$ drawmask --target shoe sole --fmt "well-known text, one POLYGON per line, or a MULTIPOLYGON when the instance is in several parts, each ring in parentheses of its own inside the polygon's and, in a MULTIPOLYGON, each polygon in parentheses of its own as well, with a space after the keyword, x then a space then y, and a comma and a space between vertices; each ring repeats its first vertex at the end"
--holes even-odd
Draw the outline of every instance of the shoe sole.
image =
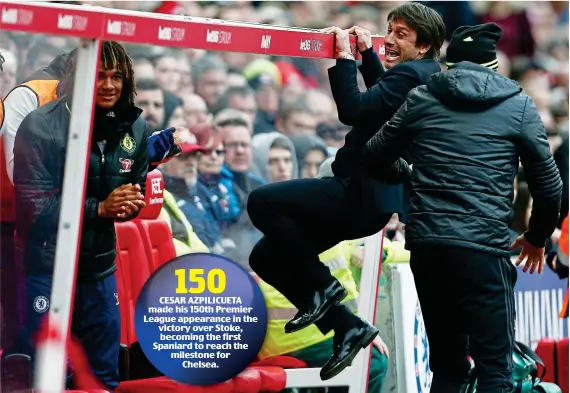
POLYGON ((330 301, 329 305, 325 307, 321 313, 317 315, 317 317, 309 322, 297 327, 288 329, 286 326, 285 333, 290 334, 301 330, 319 321, 332 307, 337 306, 348 296, 347 290, 343 288, 343 291, 337 295, 330 301))
POLYGON ((375 329, 362 338, 358 344, 355 348, 343 361, 339 363, 333 368, 325 376, 321 375, 321 380, 325 381, 333 378, 342 372, 346 367, 350 365, 361 349, 364 349, 368 347, 379 333, 379 330, 375 328, 375 329))

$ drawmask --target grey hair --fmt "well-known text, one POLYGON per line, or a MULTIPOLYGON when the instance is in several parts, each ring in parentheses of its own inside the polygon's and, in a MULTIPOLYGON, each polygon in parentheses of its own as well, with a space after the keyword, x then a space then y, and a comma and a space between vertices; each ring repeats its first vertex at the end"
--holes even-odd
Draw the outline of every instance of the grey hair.
POLYGON ((228 68, 225 62, 224 62, 217 56, 208 54, 201 57, 193 64, 192 71, 192 75, 193 81, 198 81, 205 72, 216 70, 221 70, 227 73, 228 68))

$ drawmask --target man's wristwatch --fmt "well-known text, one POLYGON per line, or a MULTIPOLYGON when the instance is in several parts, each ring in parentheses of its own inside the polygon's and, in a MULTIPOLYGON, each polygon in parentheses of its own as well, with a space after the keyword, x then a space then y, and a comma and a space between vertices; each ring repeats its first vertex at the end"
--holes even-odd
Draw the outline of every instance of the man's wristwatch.
POLYGON ((338 56, 337 55, 337 59, 355 60, 355 58, 353 54, 348 52, 340 52, 338 56))

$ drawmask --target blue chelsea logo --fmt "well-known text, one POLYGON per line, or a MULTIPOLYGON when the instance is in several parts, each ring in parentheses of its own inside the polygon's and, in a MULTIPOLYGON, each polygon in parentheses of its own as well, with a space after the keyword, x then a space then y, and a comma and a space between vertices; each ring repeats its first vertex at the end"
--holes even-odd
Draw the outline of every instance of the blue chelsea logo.
POLYGON ((416 307, 414 319, 414 359, 417 390, 418 393, 428 393, 431 387, 432 375, 429 366, 429 347, 421 310, 420 305, 418 300, 416 307))

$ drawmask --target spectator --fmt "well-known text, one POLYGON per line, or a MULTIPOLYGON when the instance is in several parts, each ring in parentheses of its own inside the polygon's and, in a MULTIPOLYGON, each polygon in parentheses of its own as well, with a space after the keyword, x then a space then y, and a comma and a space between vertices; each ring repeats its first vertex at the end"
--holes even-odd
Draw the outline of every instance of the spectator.
MULTIPOLYGON (((167 120, 164 128, 170 128, 172 127, 178 129, 186 128, 187 124, 184 118, 184 111, 182 105, 177 105, 172 112, 170 116, 167 120)), ((182 103, 182 99, 178 102, 182 103)))
POLYGON ((155 81, 150 79, 141 79, 137 81, 137 94, 135 100, 135 104, 143 110, 142 116, 151 130, 155 131, 161 129, 161 128, 165 121, 165 96, 163 91, 155 81))
POLYGON ((319 123, 316 128, 316 135, 324 141, 327 146, 328 155, 335 155, 338 150, 344 143, 344 135, 334 126, 327 123, 319 123))
MULTIPOLYGON (((173 49, 166 49, 162 54, 154 59, 155 80, 161 89, 172 94, 179 94, 183 85, 182 74, 180 65, 187 62, 184 58, 183 52, 173 49)), ((188 68, 185 82, 188 83, 189 73, 189 65, 188 68)))
POLYGON ((254 124, 255 122, 257 107, 254 92, 250 87, 228 87, 220 98, 217 105, 218 109, 217 112, 227 108, 236 109, 247 114, 249 118, 250 124, 254 124))
POLYGON ((317 89, 312 89, 307 92, 305 99, 308 107, 311 111, 313 115, 318 123, 327 123, 334 124, 335 119, 337 118, 336 109, 334 102, 330 96, 322 91, 317 89))
POLYGON ((228 88, 231 87, 244 87, 248 85, 246 78, 244 77, 242 73, 236 70, 230 69, 228 72, 226 81, 226 85, 228 88))
POLYGON ((234 119, 239 118, 249 125, 247 127, 251 129, 252 125, 250 122, 250 117, 245 113, 236 109, 227 108, 217 113, 213 120, 213 124, 217 127, 221 124, 234 119))
POLYGON ((148 58, 144 57, 139 57, 141 58, 133 59, 133 68, 135 72, 136 79, 137 81, 143 79, 149 79, 153 80, 156 78, 154 65, 148 58))
POLYGON ((535 53, 535 42, 532 34, 532 30, 526 10, 514 10, 512 4, 506 1, 494 1, 488 3, 488 10, 481 18, 481 23, 497 23, 503 30, 503 35, 497 45, 497 49, 505 53, 509 57, 525 56, 532 57, 535 53))
POLYGON ((279 113, 279 117, 276 124, 279 131, 288 136, 291 136, 299 134, 303 134, 316 135, 316 128, 318 121, 317 119, 309 108, 305 96, 303 98, 283 106, 279 113))
POLYGON ((40 69, 47 67, 52 61, 55 58, 63 51, 57 47, 41 41, 36 41, 35 43, 31 44, 26 54, 26 62, 24 68, 20 71, 26 79, 33 73, 40 69))
POLYGON ((226 255, 249 270, 249 255, 256 242, 261 238, 261 234, 252 224, 246 209, 249 194, 254 190, 266 182, 252 173, 252 133, 251 126, 245 119, 237 117, 217 124, 226 152, 225 162, 221 172, 221 184, 232 193, 238 201, 240 210, 236 221, 227 227, 225 236, 235 241, 236 246, 232 253, 226 255))
MULTIPOLYGON (((204 198, 199 195, 198 174, 198 162, 201 153, 205 151, 202 146, 183 140, 181 144, 182 151, 179 156, 174 158, 162 166, 164 177, 164 187, 176 200, 177 205, 182 211, 193 228, 198 237, 211 251, 218 253, 222 251, 221 240, 221 235, 219 225, 215 218, 215 213, 210 201, 209 197, 204 198)), ((184 242, 184 237, 178 237, 178 239, 184 242)))
POLYGON ((319 168, 328 155, 328 150, 326 145, 322 139, 314 135, 299 134, 291 136, 290 138, 295 148, 298 163, 300 171, 298 176, 301 178, 316 178, 318 173, 319 168))
POLYGON ((294 146, 290 139, 283 135, 277 132, 255 135, 252 141, 254 156, 254 172, 269 183, 280 181, 290 180, 298 177, 299 171, 294 146))
POLYGON ((281 73, 278 67, 272 62, 265 59, 257 59, 246 66, 243 73, 247 80, 250 87, 255 91, 255 95, 258 111, 254 125, 254 134, 269 132, 275 130, 275 120, 279 105, 279 93, 277 89, 281 85, 282 79, 281 73))
POLYGON ((192 81, 191 66, 191 62, 187 55, 185 54, 177 59, 177 68, 181 76, 181 83, 178 90, 176 94, 182 97, 187 94, 192 94, 194 91, 194 87, 192 81))
POLYGON ((205 145, 205 152, 200 157, 198 165, 198 181, 206 187, 212 195, 211 202, 217 205, 215 210, 219 212, 218 217, 222 231, 230 224, 236 221, 240 213, 240 209, 239 202, 236 195, 231 188, 229 190, 221 181, 221 173, 226 153, 222 140, 222 136, 219 134, 211 137, 205 145))
POLYGON ((179 97, 167 91, 163 91, 164 97, 164 121, 161 128, 166 128, 169 122, 174 115, 175 117, 175 122, 180 122, 183 115, 183 100, 179 97), (178 113, 174 113, 178 110, 178 113))
POLYGON ((225 63, 218 57, 214 55, 207 55, 198 59, 194 64, 192 70, 192 78, 194 82, 195 92, 204 99, 209 109, 215 108, 215 106, 226 87, 227 67, 225 63))
POLYGON ((177 204, 176 199, 172 193, 165 189, 163 192, 164 203, 160 213, 160 218, 164 219, 168 224, 173 237, 173 241, 176 251, 176 257, 190 253, 203 252, 209 252, 208 248, 194 230, 192 225, 182 210, 177 204))
POLYGON ((211 113, 209 113, 208 108, 204 100, 199 95, 195 94, 188 94, 182 96, 183 102, 183 109, 184 119, 188 128, 192 129, 194 126, 208 124, 212 124, 213 117, 211 113))

